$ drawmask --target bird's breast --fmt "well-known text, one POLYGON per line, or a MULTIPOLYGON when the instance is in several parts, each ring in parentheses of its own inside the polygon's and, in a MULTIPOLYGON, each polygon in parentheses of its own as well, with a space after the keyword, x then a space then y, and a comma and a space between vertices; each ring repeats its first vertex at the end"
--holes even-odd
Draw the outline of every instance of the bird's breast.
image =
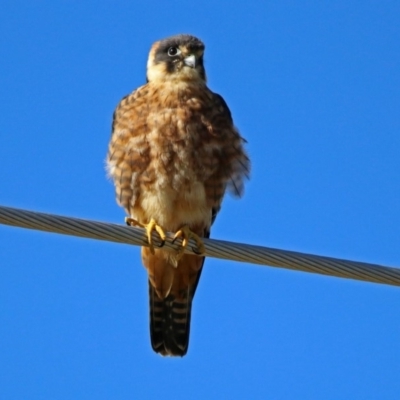
POLYGON ((207 158, 207 129, 203 122, 200 114, 196 110, 198 102, 192 99, 185 101, 177 101, 173 102, 171 97, 164 102, 170 107, 163 106, 160 110, 149 112, 146 123, 148 128, 147 139, 150 145, 150 156, 151 162, 148 167, 152 169, 151 173, 155 178, 153 185, 147 189, 142 197, 142 207, 157 216, 160 224, 171 230, 179 229, 182 224, 193 224, 206 221, 211 217, 207 205, 204 182, 211 171, 207 171, 204 162, 207 158), (180 226, 174 226, 178 221, 180 226))
POLYGON ((177 191, 185 190, 191 190, 193 182, 204 181, 212 171, 205 168, 206 160, 212 157, 212 147, 210 143, 206 119, 203 115, 184 105, 177 106, 149 112, 146 122, 147 129, 146 138, 149 144, 150 157, 152 161, 150 168, 154 168, 156 175, 160 178, 157 185, 170 187, 177 191))

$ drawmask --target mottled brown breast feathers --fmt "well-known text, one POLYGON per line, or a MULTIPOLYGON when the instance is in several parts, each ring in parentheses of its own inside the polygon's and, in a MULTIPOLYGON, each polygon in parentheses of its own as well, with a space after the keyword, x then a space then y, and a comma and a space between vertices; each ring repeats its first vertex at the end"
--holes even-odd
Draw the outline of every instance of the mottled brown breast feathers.
POLYGON ((192 85, 172 90, 165 86, 149 84, 141 87, 122 100, 114 113, 113 133, 108 156, 109 172, 115 182, 118 202, 130 213, 137 203, 142 192, 155 185, 161 189, 167 187, 177 191, 190 190, 191 182, 196 181, 204 183, 208 207, 219 207, 226 188, 231 189, 234 194, 241 195, 243 187, 243 178, 249 173, 249 161, 242 148, 243 140, 234 127, 228 107, 220 96, 213 93, 204 85, 192 85))

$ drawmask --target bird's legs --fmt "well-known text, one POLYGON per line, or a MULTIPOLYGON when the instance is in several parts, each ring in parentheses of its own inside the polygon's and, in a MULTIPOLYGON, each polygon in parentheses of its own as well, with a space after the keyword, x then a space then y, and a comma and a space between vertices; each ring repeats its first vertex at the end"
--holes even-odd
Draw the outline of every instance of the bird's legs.
POLYGON ((152 217, 148 224, 144 224, 130 217, 126 217, 125 220, 126 224, 130 226, 138 226, 143 228, 146 230, 150 251, 153 255, 154 253, 154 246, 152 236, 152 232, 155 231, 158 233, 161 239, 161 245, 158 247, 163 247, 165 243, 166 237, 166 235, 164 231, 161 226, 157 224, 155 220, 152 217))
POLYGON ((185 225, 180 229, 176 232, 173 238, 172 243, 174 243, 177 238, 182 238, 182 243, 180 248, 176 256, 178 260, 182 257, 189 243, 189 239, 194 239, 197 245, 197 249, 195 250, 193 249, 194 252, 199 255, 203 255, 205 252, 204 244, 201 238, 197 234, 190 230, 189 226, 185 225))

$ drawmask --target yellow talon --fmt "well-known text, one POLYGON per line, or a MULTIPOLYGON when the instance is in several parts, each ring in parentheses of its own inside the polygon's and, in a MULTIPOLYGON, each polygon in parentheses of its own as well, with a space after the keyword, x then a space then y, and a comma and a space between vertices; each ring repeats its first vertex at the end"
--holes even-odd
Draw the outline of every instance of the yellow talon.
POLYGON ((196 251, 192 249, 196 254, 200 255, 204 255, 205 251, 204 243, 200 237, 192 231, 191 232, 190 228, 186 225, 176 232, 173 238, 172 243, 174 243, 176 239, 182 237, 182 244, 176 256, 178 260, 182 257, 189 243, 189 239, 194 239, 197 245, 197 247, 196 251))
POLYGON ((143 228, 146 230, 150 251, 153 255, 154 253, 154 246, 152 236, 152 232, 155 230, 159 235, 161 239, 161 245, 158 247, 163 247, 165 243, 166 237, 166 235, 164 231, 161 226, 157 224, 155 220, 152 218, 148 224, 144 224, 130 217, 126 217, 125 220, 126 224, 130 226, 138 226, 143 228))

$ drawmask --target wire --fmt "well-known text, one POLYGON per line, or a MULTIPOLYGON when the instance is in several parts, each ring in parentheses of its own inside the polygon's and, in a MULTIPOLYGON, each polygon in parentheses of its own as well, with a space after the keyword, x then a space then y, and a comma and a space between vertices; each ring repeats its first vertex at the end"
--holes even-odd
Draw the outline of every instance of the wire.
MULTIPOLYGON (((289 269, 363 281, 400 286, 400 269, 358 262, 313 255, 258 246, 230 242, 212 239, 204 239, 205 255, 211 257, 249 263, 289 269)), ((0 206, 0 224, 68 235, 133 245, 147 246, 148 244, 144 229, 113 224, 35 212, 19 209, 0 206)), ((173 244, 171 242, 173 235, 168 233, 164 248, 168 250, 177 250, 182 241, 178 240, 173 244)), ((186 253, 195 254, 191 249, 196 247, 195 241, 190 240, 186 253)), ((156 246, 160 244, 160 238, 154 233, 153 242, 156 246)))

